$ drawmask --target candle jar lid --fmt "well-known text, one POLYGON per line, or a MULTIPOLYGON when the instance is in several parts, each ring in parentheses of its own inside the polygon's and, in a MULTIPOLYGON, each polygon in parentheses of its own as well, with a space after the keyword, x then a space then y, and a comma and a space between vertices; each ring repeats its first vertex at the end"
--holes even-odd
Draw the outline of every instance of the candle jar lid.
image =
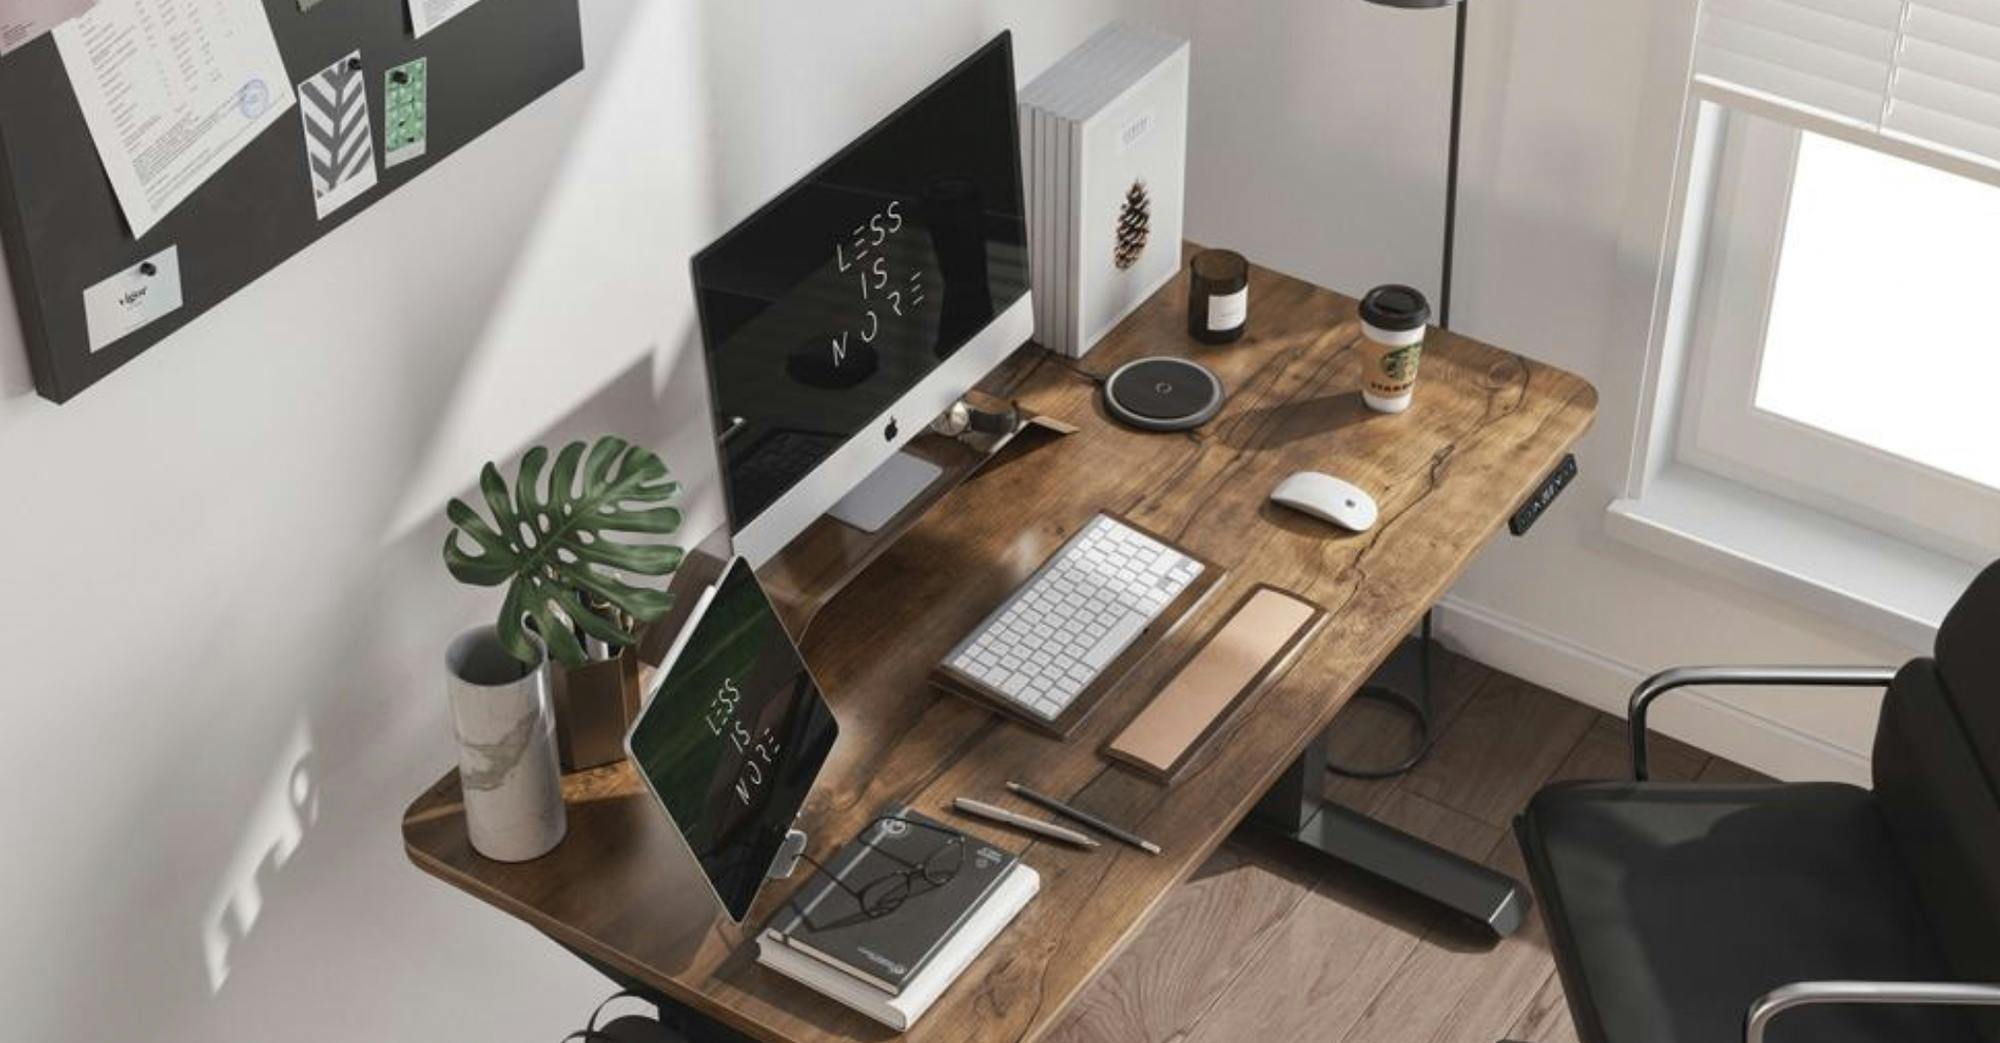
POLYGON ((1212 289, 1228 292, 1246 285, 1248 281, 1248 262, 1239 252, 1223 249, 1209 249, 1197 253, 1190 264, 1195 276, 1212 289))

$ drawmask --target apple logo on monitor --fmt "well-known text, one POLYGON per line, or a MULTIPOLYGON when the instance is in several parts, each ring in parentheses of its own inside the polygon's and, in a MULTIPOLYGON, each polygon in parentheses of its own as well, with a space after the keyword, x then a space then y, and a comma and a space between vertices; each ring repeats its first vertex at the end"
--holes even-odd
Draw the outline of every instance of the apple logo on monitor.
POLYGON ((892 417, 883 431, 885 440, 893 442, 899 436, 899 430, 898 421, 892 417))

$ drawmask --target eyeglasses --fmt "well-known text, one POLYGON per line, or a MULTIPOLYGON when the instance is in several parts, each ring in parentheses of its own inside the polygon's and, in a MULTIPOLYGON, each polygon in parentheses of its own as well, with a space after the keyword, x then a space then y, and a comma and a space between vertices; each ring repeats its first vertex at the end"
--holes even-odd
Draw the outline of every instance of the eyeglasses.
POLYGON ((889 869, 857 887, 806 854, 801 856, 816 872, 854 900, 855 910, 831 919, 815 919, 813 911, 799 905, 803 893, 823 894, 818 888, 804 888, 789 900, 793 908, 812 931, 824 931, 893 914, 912 897, 946 886, 955 878, 964 862, 966 835, 933 824, 892 816, 881 816, 862 833, 861 844, 900 868, 889 869), (900 842, 917 829, 938 840, 924 857, 914 862, 883 845, 887 842, 900 842))

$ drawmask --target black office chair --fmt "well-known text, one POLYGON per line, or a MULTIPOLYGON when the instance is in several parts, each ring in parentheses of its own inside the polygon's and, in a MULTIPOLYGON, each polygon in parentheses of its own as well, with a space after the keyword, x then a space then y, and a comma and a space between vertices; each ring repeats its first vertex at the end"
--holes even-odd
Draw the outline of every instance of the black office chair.
POLYGON ((1693 668, 1666 671, 1639 686, 1629 706, 1635 781, 1557 784, 1540 791, 1516 823, 1576 1027, 1583 1043, 1902 1043, 2000 1043, 2000 562, 1977 578, 1939 629, 1934 656, 1887 668, 1693 668), (1832 783, 1723 785, 1647 782, 1644 718, 1654 698, 1694 684, 1887 686, 1873 752, 1873 791, 1832 783))

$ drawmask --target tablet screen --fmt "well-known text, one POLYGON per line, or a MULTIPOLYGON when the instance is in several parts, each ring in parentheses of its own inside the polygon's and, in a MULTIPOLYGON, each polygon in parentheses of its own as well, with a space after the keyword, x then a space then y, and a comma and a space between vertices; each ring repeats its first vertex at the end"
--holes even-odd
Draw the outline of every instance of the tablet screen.
POLYGON ((747 563, 739 559, 730 566, 660 686, 628 736, 632 761, 689 845, 732 920, 742 922, 833 745, 838 728, 819 688, 747 563))

